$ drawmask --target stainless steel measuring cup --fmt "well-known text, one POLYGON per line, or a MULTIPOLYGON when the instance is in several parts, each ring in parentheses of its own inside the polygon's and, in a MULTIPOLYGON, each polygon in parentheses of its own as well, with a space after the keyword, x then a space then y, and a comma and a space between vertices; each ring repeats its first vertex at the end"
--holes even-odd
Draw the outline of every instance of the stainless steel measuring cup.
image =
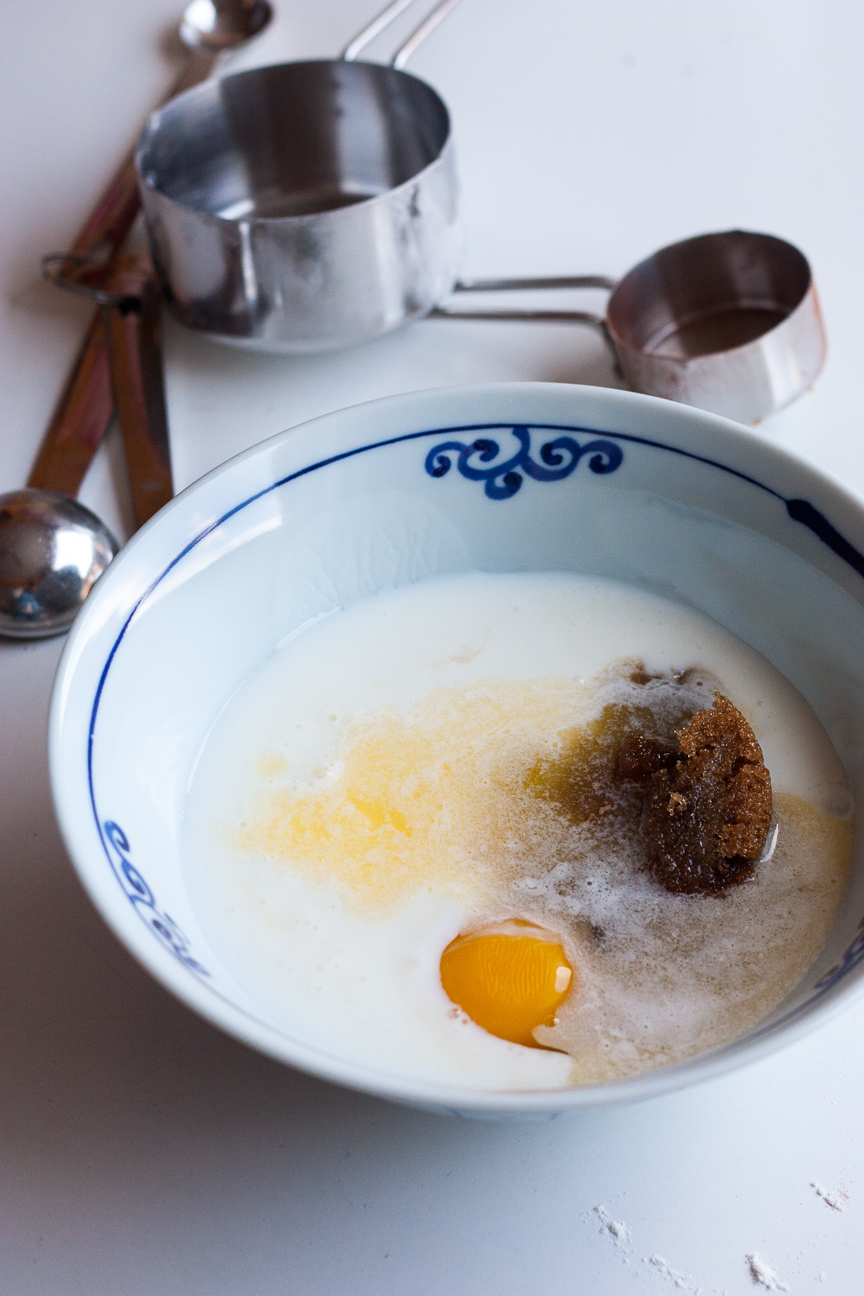
POLYGON ((428 84, 402 70, 409 55, 458 0, 442 0, 393 57, 389 66, 354 61, 360 51, 413 1, 395 0, 334 59, 282 64, 244 72, 191 89, 152 115, 138 147, 137 165, 154 262, 171 310, 184 324, 230 342, 256 349, 296 352, 336 349, 381 334, 426 314, 453 289, 461 246, 450 119, 444 102, 428 84))
POLYGON ((694 237, 663 248, 633 268, 618 282, 602 276, 464 281, 456 285, 457 292, 474 292, 577 288, 610 290, 605 317, 582 311, 437 309, 432 313, 443 318, 584 323, 599 329, 612 349, 621 373, 631 388, 708 410, 751 425, 791 402, 816 380, 826 356, 826 339, 812 274, 806 258, 796 247, 772 235, 734 230, 694 237))

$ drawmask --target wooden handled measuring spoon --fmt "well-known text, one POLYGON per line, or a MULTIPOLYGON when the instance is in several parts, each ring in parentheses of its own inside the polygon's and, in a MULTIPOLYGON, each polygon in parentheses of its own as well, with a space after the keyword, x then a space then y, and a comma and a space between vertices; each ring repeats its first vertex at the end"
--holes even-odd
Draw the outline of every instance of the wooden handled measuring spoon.
MULTIPOLYGON (((86 468, 86 445, 56 442, 36 461, 41 473, 40 486, 0 495, 0 635, 22 639, 44 638, 67 631, 90 589, 117 552, 118 544, 97 517, 59 488, 76 490, 86 468)), ((100 306, 98 325, 110 359, 110 379, 97 369, 80 381, 74 398, 82 403, 80 428, 86 424, 88 381, 93 399, 117 407, 132 489, 136 530, 173 496, 162 372, 158 298, 148 256, 116 257, 113 271, 102 287, 85 290, 100 306)))

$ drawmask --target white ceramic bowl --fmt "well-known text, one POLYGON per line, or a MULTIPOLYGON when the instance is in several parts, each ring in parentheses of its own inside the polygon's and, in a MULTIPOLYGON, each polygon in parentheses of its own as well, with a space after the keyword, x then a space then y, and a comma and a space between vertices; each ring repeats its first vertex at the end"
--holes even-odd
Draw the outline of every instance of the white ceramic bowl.
POLYGON ((826 947, 807 975, 774 1013, 747 1037, 680 1065, 615 1083, 551 1091, 495 1092, 413 1081, 328 1053, 273 1025, 220 964, 187 893, 179 848, 185 786, 200 743, 226 699, 287 635, 325 609, 431 575, 471 567, 494 571, 569 569, 627 580, 698 607, 767 656, 807 698, 836 744, 861 804, 864 779, 864 507, 839 486, 733 423, 681 405, 619 391, 546 384, 501 384, 421 392, 346 409, 265 441, 185 490, 133 539, 101 580, 77 621, 61 660, 50 718, 50 763, 56 807, 69 852, 94 902, 120 939, 151 973, 202 1016, 261 1051, 325 1078, 429 1109, 473 1115, 526 1116, 643 1097, 722 1073, 794 1039, 849 999, 864 970, 864 861, 858 844, 850 893, 826 947), (312 560, 326 581, 309 576, 312 560))

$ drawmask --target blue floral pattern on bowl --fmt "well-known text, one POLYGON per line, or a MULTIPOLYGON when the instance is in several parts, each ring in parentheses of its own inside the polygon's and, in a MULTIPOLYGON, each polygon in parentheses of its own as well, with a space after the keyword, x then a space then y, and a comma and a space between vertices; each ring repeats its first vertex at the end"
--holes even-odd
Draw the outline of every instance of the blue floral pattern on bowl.
POLYGON ((540 483, 564 480, 577 468, 581 459, 587 455, 591 471, 596 474, 607 474, 615 471, 623 461, 623 450, 613 441, 598 437, 582 444, 570 435, 561 435, 542 444, 539 451, 540 464, 531 457, 531 431, 526 425, 516 425, 510 429, 520 448, 510 457, 495 463, 501 453, 498 441, 483 436, 467 443, 455 440, 444 441, 430 450, 425 458, 425 469, 429 475, 438 478, 447 474, 455 461, 458 472, 468 480, 484 482, 485 495, 494 500, 510 499, 521 488, 524 473, 540 483))
POLYGON ((103 825, 105 837, 113 851, 112 866, 119 883, 138 914, 146 924, 177 959, 192 971, 206 976, 210 975, 204 967, 190 955, 188 939, 175 921, 166 913, 159 908, 152 891, 140 872, 131 862, 129 841, 122 828, 116 822, 108 820, 103 825))

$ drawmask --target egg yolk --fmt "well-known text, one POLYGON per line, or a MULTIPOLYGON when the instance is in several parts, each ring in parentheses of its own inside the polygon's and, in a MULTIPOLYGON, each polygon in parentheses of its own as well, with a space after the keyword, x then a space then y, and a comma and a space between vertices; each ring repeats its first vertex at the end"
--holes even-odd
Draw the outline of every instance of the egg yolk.
POLYGON ((448 996, 478 1025, 497 1037, 530 1047, 543 1047, 533 1038, 535 1027, 554 1024, 555 1014, 571 987, 573 970, 557 937, 541 928, 520 919, 457 937, 443 952, 440 965, 442 985, 448 996))

